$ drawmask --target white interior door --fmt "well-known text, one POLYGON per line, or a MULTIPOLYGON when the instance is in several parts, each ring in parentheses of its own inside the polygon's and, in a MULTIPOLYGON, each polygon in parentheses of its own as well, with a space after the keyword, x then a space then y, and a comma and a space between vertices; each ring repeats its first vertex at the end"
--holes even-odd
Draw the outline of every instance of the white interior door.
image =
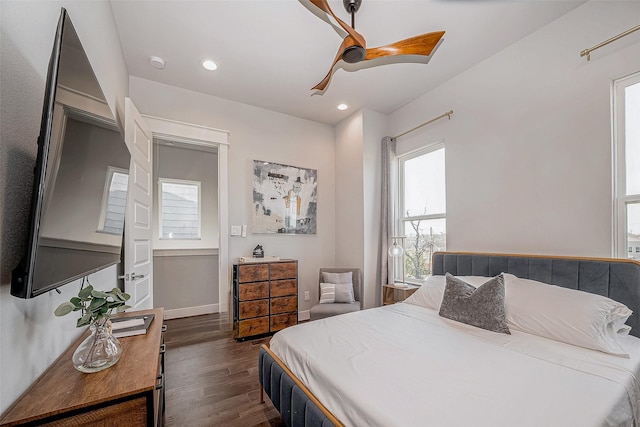
POLYGON ((152 209, 153 191, 152 184, 152 133, 130 98, 125 98, 125 141, 129 149, 131 156, 125 226, 124 259, 125 292, 131 295, 130 304, 133 310, 153 308, 153 267, 152 244, 152 209))

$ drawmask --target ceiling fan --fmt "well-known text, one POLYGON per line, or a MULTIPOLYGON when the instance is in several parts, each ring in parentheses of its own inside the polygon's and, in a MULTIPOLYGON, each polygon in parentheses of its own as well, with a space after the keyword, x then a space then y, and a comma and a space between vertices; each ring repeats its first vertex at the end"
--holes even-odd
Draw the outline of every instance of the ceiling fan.
POLYGON ((415 62, 404 60, 410 55, 417 55, 428 57, 444 35, 445 31, 440 31, 423 34, 382 46, 367 49, 365 38, 355 30, 355 15, 361 6, 362 0, 343 0, 344 7, 351 16, 351 26, 337 17, 331 9, 327 0, 300 0, 304 5, 315 14, 333 26, 344 38, 328 73, 312 90, 324 91, 328 85, 336 68, 336 64, 341 60, 349 64, 362 63, 366 61, 387 57, 397 57, 394 62, 415 62), (329 18, 336 20, 337 27, 329 18))

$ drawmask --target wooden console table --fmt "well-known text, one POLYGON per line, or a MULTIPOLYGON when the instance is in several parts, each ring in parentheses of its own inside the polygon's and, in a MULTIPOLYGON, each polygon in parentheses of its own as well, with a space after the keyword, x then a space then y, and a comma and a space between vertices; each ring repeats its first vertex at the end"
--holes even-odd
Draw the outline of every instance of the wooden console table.
POLYGON ((124 348, 120 360, 113 366, 100 372, 88 374, 77 371, 72 365, 72 356, 76 348, 88 334, 86 333, 58 358, 6 413, 0 420, 0 426, 33 425, 58 426, 162 426, 164 399, 164 379, 163 308, 134 312, 138 314, 153 313, 155 316, 146 334, 118 339, 124 348))

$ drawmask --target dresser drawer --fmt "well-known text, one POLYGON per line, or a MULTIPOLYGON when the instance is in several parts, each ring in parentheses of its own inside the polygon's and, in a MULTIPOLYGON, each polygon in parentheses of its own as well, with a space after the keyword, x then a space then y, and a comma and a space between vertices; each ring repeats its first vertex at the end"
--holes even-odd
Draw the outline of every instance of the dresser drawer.
POLYGON ((292 295, 296 295, 297 287, 297 279, 286 279, 282 280, 272 281, 270 287, 270 297, 276 297, 292 295))
POLYGON ((269 280, 269 264, 243 264, 238 266, 238 280, 240 283, 253 282, 265 281, 269 280))
POLYGON ((273 332, 278 331, 287 327, 292 326, 297 324, 297 313, 288 313, 286 314, 282 314, 271 316, 270 321, 270 331, 273 332))
POLYGON ((295 312, 297 311, 297 296, 291 296, 287 297, 273 298, 270 301, 271 315, 275 314, 295 312))
POLYGON ((262 300, 248 301, 239 303, 239 319, 245 319, 258 317, 265 316, 269 315, 269 299, 260 299, 262 300))
POLYGON ((262 317, 258 318, 239 321, 238 328, 238 338, 255 335, 263 334, 269 332, 269 317, 262 317))
POLYGON ((270 279, 273 280, 297 278, 297 262, 282 262, 280 263, 272 263, 270 269, 270 279))
POLYGON ((256 283, 242 283, 238 285, 238 295, 239 301, 244 301, 267 298, 269 297, 269 286, 268 282, 260 282, 256 283))

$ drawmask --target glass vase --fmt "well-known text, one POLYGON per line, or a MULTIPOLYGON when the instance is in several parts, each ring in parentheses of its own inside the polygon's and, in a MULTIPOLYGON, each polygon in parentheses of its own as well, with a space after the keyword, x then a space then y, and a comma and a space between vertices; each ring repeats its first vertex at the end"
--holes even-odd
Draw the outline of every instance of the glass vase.
POLYGON ((106 369, 118 362, 122 352, 122 348, 118 339, 111 334, 111 322, 107 319, 96 321, 90 326, 91 333, 78 347, 73 354, 72 359, 74 367, 81 372, 92 373, 106 369))

